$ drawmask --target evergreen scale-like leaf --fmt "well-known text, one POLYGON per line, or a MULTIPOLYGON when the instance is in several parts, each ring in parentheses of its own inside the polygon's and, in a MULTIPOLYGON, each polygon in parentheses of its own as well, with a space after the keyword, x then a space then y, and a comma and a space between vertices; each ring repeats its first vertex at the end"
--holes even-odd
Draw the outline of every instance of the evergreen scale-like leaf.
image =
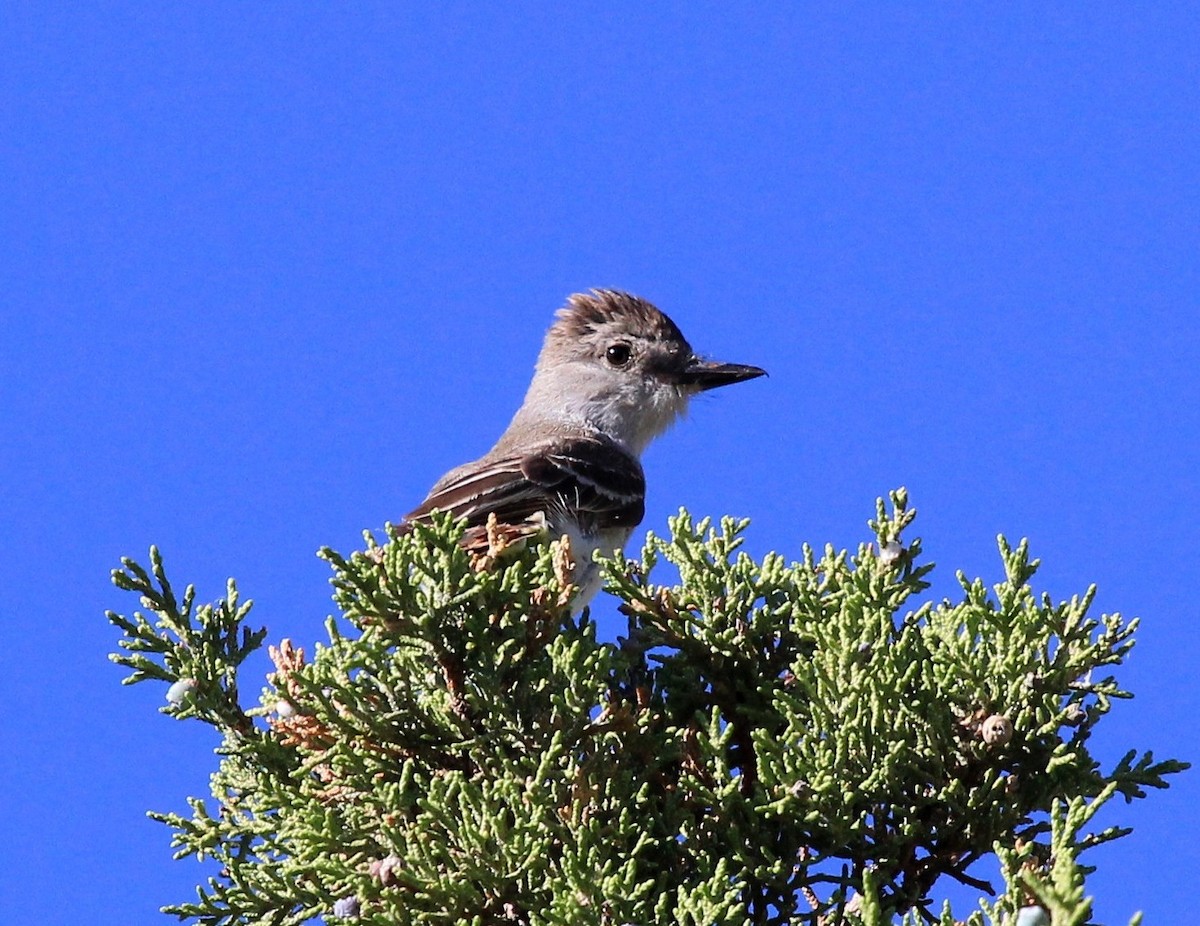
POLYGON ((203 924, 369 923, 374 924, 793 924, 957 922, 936 899, 947 880, 991 893, 975 862, 997 858, 1005 883, 966 922, 1010 923, 1021 906, 1040 905, 1057 925, 1090 919, 1079 852, 1128 832, 1082 833, 1100 805, 1116 794, 1139 798, 1185 765, 1134 752, 1105 772, 1087 749, 1095 725, 1125 693, 1110 672, 1128 653, 1137 621, 1089 616, 1094 590, 1056 604, 1029 587, 1037 568, 1025 544, 1000 543, 1004 580, 992 586, 961 576, 962 599, 912 606, 929 573, 917 541, 904 541, 914 515, 902 490, 877 505, 872 540, 853 553, 805 548, 797 563, 771 553, 758 563, 740 550, 746 521, 672 519, 670 539, 649 536, 639 560, 616 556, 603 567, 629 621, 628 636, 606 643, 586 616, 572 616, 571 558, 559 542, 509 548, 499 534, 485 556, 460 547, 461 525, 442 515, 345 558, 327 550, 340 618, 310 658, 285 640, 271 650, 277 668, 254 710, 239 704, 237 669, 267 634, 245 628, 248 611, 231 581, 224 601, 196 608, 191 587, 177 600, 155 549, 149 571, 126 559, 113 581, 138 595, 149 616, 108 614, 123 635, 116 661, 130 670, 128 682, 155 680, 171 684, 167 713, 211 722, 224 734, 210 802, 192 798, 190 815, 154 814, 174 830, 177 853, 215 861, 220 868, 192 901, 165 908, 181 919, 203 924), (675 567, 679 582, 653 581, 663 562, 675 567))

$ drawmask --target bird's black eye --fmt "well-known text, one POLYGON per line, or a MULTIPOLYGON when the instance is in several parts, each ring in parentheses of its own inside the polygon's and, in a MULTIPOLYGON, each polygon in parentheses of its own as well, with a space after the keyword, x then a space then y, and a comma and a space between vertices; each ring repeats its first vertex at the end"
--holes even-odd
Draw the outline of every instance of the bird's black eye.
POLYGON ((607 361, 612 365, 616 367, 624 367, 628 365, 632 358, 632 350, 630 344, 623 342, 617 342, 610 345, 606 350, 605 356, 607 361))

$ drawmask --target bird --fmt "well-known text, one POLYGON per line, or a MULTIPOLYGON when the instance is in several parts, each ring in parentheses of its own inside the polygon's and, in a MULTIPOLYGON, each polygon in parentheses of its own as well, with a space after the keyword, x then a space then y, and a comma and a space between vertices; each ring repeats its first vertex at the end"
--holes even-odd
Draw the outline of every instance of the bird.
POLYGON ((708 360, 697 354, 676 324, 656 306, 635 295, 609 288, 570 295, 547 332, 525 399, 498 440, 486 455, 450 470, 434 484, 424 501, 404 517, 401 527, 427 521, 436 510, 467 519, 463 545, 476 548, 489 542, 489 518, 494 541, 497 526, 518 535, 529 526, 567 539, 573 560, 574 612, 584 608, 603 584, 600 568, 592 559, 596 551, 608 554, 621 550, 644 516, 646 484, 640 458, 647 445, 684 414, 691 399, 702 392, 766 375, 758 366, 708 360))

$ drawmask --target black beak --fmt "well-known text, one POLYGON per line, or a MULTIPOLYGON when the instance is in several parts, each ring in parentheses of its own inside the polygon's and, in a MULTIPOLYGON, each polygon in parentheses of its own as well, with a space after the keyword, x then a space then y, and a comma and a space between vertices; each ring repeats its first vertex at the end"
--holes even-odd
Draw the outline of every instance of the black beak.
POLYGON ((745 381, 766 375, 766 371, 758 367, 748 365, 707 361, 693 355, 682 370, 677 375, 679 384, 693 387, 701 391, 745 381))

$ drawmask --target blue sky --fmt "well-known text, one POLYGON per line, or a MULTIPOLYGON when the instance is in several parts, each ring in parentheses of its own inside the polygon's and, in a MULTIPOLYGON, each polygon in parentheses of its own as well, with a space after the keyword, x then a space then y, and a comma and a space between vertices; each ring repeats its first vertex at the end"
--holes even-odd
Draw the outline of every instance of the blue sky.
MULTIPOLYGON (((858 544, 877 495, 908 485, 941 593, 952 590, 954 569, 998 580, 994 535, 1027 536, 1044 563, 1038 585, 1059 599, 1099 583, 1098 609, 1143 616, 1138 648, 1120 677, 1138 695, 1102 723, 1097 748, 1110 765, 1129 746, 1196 761, 1200 730, 1196 575, 1200 405, 1200 16, 1191 4, 813 5, 800 10, 744 4, 508 4, 489 12, 462 3, 402 11, 389 5, 107 4, 78 8, 35 3, 6 9, 0 28, 0 475, 3 485, 0 684, 5 828, 0 905, 48 923, 156 923, 158 905, 190 896, 199 867, 169 860, 167 830, 143 818, 145 809, 181 810, 214 768, 210 731, 157 716, 161 690, 120 688, 103 609, 133 606, 107 582, 118 558, 161 545, 171 575, 213 599, 233 574, 275 639, 320 640, 329 591, 318 545, 354 549, 362 532, 406 512, 444 469, 484 452, 519 402, 545 328, 566 294, 593 286, 625 287, 660 304, 704 353, 767 367, 771 377, 715 394, 647 453, 647 526, 661 531, 674 510, 751 516, 750 549, 798 555, 802 542, 858 544)), ((1161 924, 1194 907, 1200 777, 1188 773, 1168 791, 1111 815, 1136 833, 1092 856, 1100 919, 1121 924, 1139 907, 1161 924)), ((243 682, 253 696, 261 660, 243 682)))

